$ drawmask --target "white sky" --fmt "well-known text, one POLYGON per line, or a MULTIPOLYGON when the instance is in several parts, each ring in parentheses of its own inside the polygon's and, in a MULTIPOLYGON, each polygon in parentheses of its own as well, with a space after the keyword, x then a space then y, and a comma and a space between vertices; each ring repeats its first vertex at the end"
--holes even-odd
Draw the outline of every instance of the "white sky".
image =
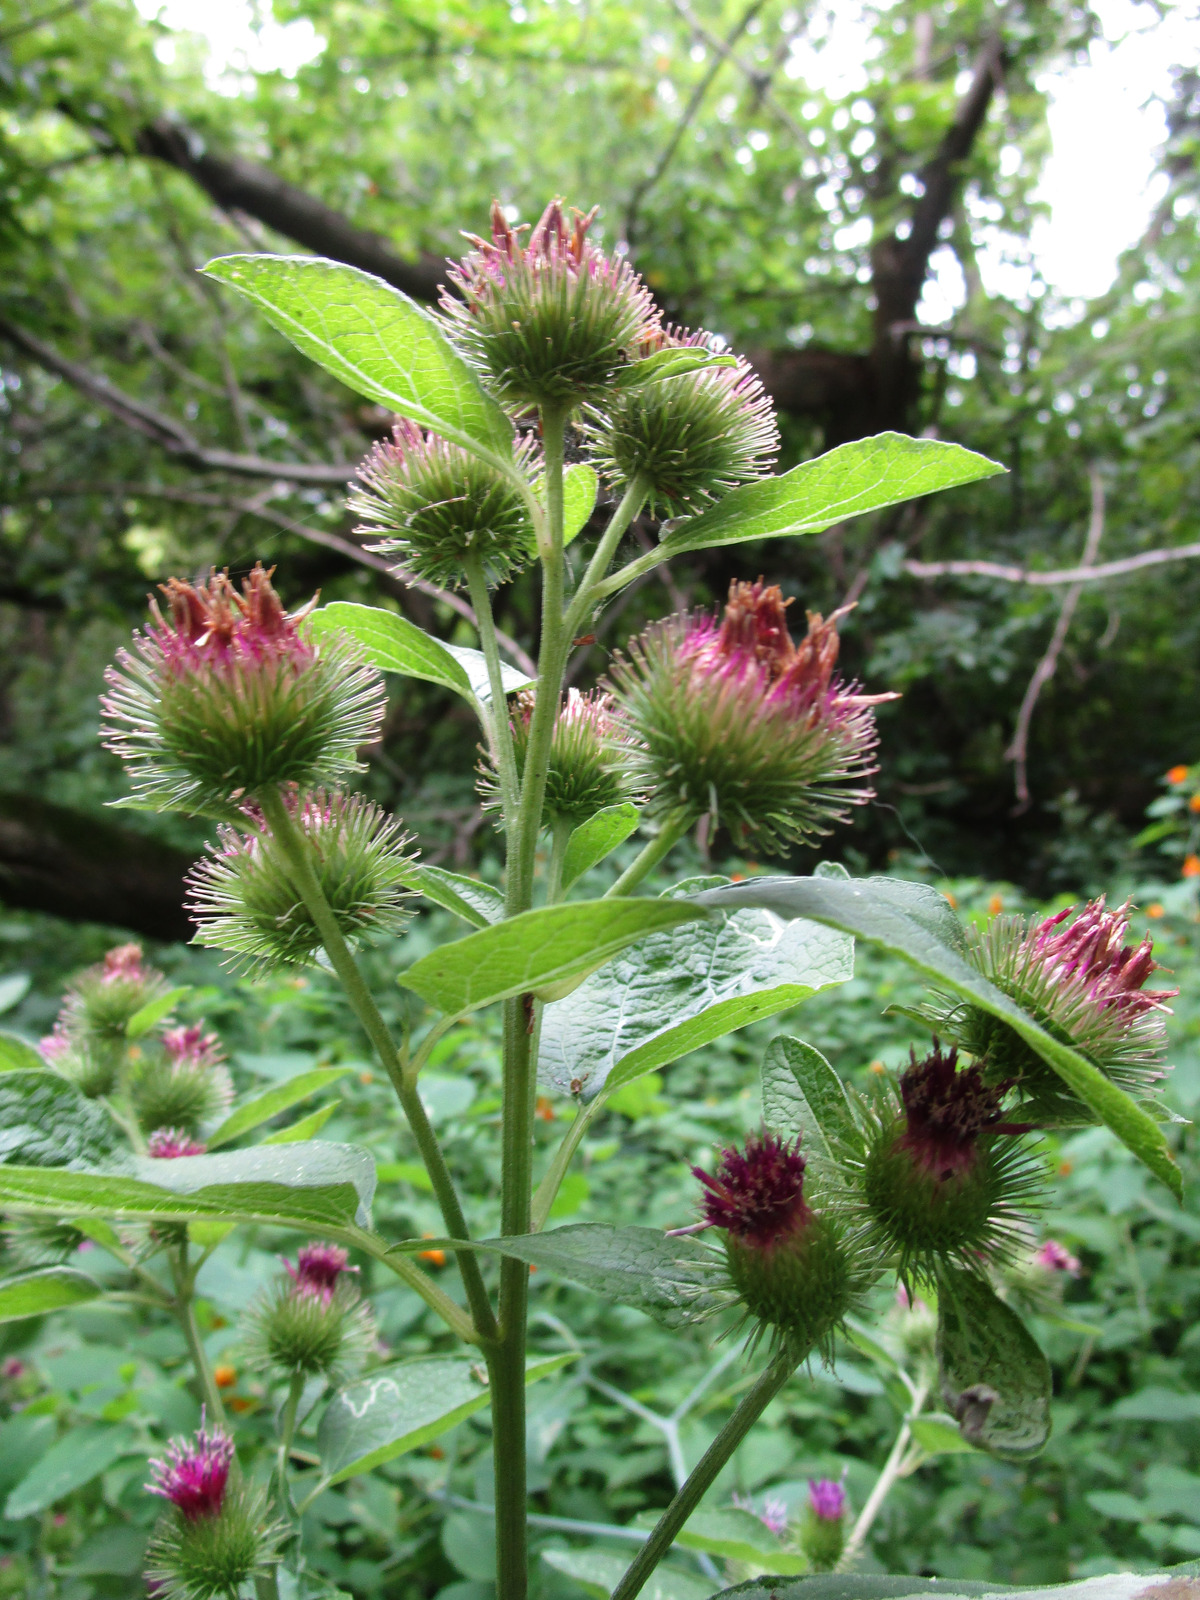
MULTIPOLYGON (((1105 36, 1091 47, 1088 60, 1041 80, 1051 97, 1050 130, 1054 148, 1038 191, 1050 214, 1036 224, 1032 238, 1033 256, 1044 280, 1062 297, 1086 299, 1104 293, 1114 280, 1119 255, 1142 234, 1161 189, 1154 176, 1154 156, 1165 135, 1165 117, 1155 96, 1169 91, 1171 66, 1200 65, 1200 0, 1169 0, 1162 20, 1146 0, 1092 0, 1105 36)), ((256 30, 251 0, 136 0, 144 16, 160 15, 168 27, 200 33, 208 44, 208 75, 214 86, 235 93, 238 71, 278 68, 293 73, 324 46, 307 20, 281 25, 270 19, 269 0, 262 0, 263 25, 256 30)), ((788 69, 791 76, 847 94, 865 85, 862 14, 857 5, 830 0, 824 27, 817 17, 817 49, 806 44, 793 53, 788 69)), ((931 323, 946 321, 962 298, 961 273, 944 251, 920 308, 922 319, 931 323)), ((1029 282, 1029 267, 1013 262, 999 237, 980 262, 989 289, 1017 294, 1029 282)))

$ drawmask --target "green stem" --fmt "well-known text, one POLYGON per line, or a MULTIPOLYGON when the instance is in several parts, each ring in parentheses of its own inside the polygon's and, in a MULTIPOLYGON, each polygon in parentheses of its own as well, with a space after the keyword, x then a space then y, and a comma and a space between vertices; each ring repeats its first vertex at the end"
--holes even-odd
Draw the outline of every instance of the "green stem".
POLYGON ((849 1536, 838 1564, 838 1570, 846 1570, 855 1559, 894 1484, 904 1472, 908 1448, 912 1435, 911 1423, 920 1413, 928 1395, 929 1384, 927 1380, 920 1382, 912 1396, 911 1407, 902 1424, 887 1460, 849 1536))
POLYGON ((604 578, 621 539, 631 524, 641 512, 647 496, 647 488, 644 480, 636 475, 629 484, 598 544, 567 613, 566 627, 572 638, 585 617, 589 608, 598 602, 597 587, 604 578))
POLYGON ((277 1501, 280 1511, 292 1521, 298 1518, 290 1488, 288 1473, 288 1462, 297 1420, 298 1409, 305 1385, 305 1374, 297 1372, 293 1375, 282 1415, 277 1452, 277 1501))
MULTIPOLYGON (((543 579, 538 685, 528 737, 516 827, 510 832, 505 914, 511 917, 531 908, 536 847, 541 830, 549 758, 570 637, 564 624, 563 461, 566 408, 546 408, 542 412, 547 518, 545 537, 539 541, 543 579)), ((498 1600, 523 1600, 527 1590, 525 1359, 529 1272, 525 1263, 505 1257, 500 1267, 499 1342, 488 1354, 495 1474, 498 1600)), ((518 996, 504 1003, 501 1199, 501 1232, 507 1236, 529 1232, 531 1214, 533 1131, 536 1083, 532 996, 518 996)))
POLYGON ((225 1420, 224 1407, 211 1365, 201 1339, 194 1312, 194 1278, 187 1263, 187 1246, 186 1242, 170 1253, 170 1265, 175 1288, 174 1311, 184 1336, 202 1391, 208 1419, 217 1424, 223 1424, 225 1420))
MULTIPOLYGON (((448 1235, 462 1240, 470 1237, 455 1186, 419 1095, 414 1074, 407 1072, 368 986, 349 949, 313 869, 306 842, 278 789, 268 788, 257 795, 265 817, 284 854, 297 889, 320 934, 325 950, 356 1014, 396 1090, 440 1206, 448 1235)), ((472 1252, 456 1252, 476 1331, 482 1341, 495 1337, 496 1323, 479 1266, 472 1252)))
POLYGON ((546 904, 550 905, 558 903, 562 897, 562 880, 563 868, 567 847, 575 826, 570 820, 556 818, 552 826, 552 842, 546 882, 546 904))
POLYGON ((690 811, 680 811, 668 815, 663 821, 657 834, 650 839, 635 859, 608 890, 605 897, 624 895, 639 884, 646 875, 665 857, 691 826, 693 815, 690 811))
POLYGON ((466 558, 465 569, 472 606, 475 613, 479 640, 487 665, 491 697, 486 713, 486 731, 499 778, 505 828, 511 831, 515 824, 518 804, 519 782, 498 646, 490 598, 481 558, 474 550, 466 558))
POLYGON ((726 1463, 774 1397, 779 1393, 806 1354, 786 1345, 774 1358, 745 1396, 662 1515, 649 1538, 612 1593, 611 1600, 633 1600, 664 1556, 691 1515, 726 1463))
POLYGON ((533 1198, 531 1218, 531 1232, 540 1232, 544 1227, 559 1189, 581 1140, 606 1098, 603 1090, 588 1106, 579 1108, 574 1120, 564 1136, 533 1198))

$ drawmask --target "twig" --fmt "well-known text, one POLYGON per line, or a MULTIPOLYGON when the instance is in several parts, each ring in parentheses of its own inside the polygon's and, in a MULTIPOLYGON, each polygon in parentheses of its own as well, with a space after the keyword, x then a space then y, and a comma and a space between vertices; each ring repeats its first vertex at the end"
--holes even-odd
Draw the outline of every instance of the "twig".
MULTIPOLYGON (((1013 737, 1004 757, 1014 763, 1014 780, 1018 804, 1013 814, 1019 815, 1029 808, 1030 800, 1027 771, 1028 737, 1035 708, 1043 688, 1053 677, 1083 590, 1082 583, 1074 583, 1063 595, 1057 620, 1048 647, 1035 669, 1022 701, 1013 737)), ((1089 469, 1091 492, 1091 512, 1082 557, 1082 567, 1093 565, 1104 532, 1105 500, 1103 484, 1098 466, 1093 463, 1089 469)))
MULTIPOLYGON (((811 140, 806 130, 779 102, 770 88, 771 73, 758 70, 744 60, 731 47, 733 35, 727 43, 711 32, 695 14, 685 0, 671 0, 672 7, 691 29, 695 36, 720 58, 733 66, 747 78, 754 92, 756 103, 767 103, 778 119, 803 149, 812 150, 811 140)), ((793 32, 785 37, 784 55, 796 33, 793 32)))
POLYGON ((1200 541, 1176 547, 1155 549, 1139 555, 1096 565, 1090 564, 1042 572, 983 560, 955 560, 940 562, 904 561, 903 570, 911 576, 923 579, 946 577, 981 577, 1038 587, 1054 587, 1066 584, 1084 584, 1104 581, 1168 563, 1200 557, 1200 541))
POLYGON ((67 0, 67 2, 0 32, 0 43, 5 43, 22 34, 48 24, 84 8, 88 4, 88 0, 67 0))

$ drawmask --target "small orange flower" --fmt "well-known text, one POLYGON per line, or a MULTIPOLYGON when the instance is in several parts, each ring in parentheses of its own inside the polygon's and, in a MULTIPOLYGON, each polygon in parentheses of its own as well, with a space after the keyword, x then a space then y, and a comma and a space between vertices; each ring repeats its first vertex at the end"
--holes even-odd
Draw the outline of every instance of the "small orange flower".
POLYGON ((1191 878, 1200 876, 1200 856, 1191 853, 1185 857, 1180 874, 1185 878, 1191 878))
POLYGON ((957 910, 958 906, 957 898, 952 893, 948 893, 944 896, 951 908, 957 910))
POLYGON ((1173 785, 1178 785, 1183 783, 1188 779, 1189 769, 1186 765, 1177 765, 1170 768, 1166 775, 1167 781, 1173 785))
POLYGON ((556 1115, 552 1102, 545 1096, 538 1096, 535 1108, 535 1115, 542 1120, 550 1122, 555 1120, 556 1115))
POLYGON ((1200 792, 1192 794, 1189 798, 1188 803, 1188 809, 1194 813, 1200 812, 1200 792))
POLYGON ((745 874, 736 872, 730 874, 730 881, 736 883, 745 881, 745 874))
MULTIPOLYGON (((428 1262, 435 1266, 440 1267, 445 1265, 446 1255, 444 1249, 434 1248, 419 1252, 420 1259, 428 1262)), ((422 1237, 433 1238, 433 1234, 426 1232, 422 1237)))
POLYGON ((237 1368, 230 1364, 219 1364, 215 1367, 213 1375, 216 1386, 221 1389, 231 1388, 237 1383, 237 1368))
POLYGON ((1070 1176, 1073 1171, 1073 1163, 1069 1160, 1064 1159, 1059 1163, 1057 1171, 1060 1177, 1065 1177, 1070 1176))
POLYGON ((235 1396, 231 1397, 229 1403, 230 1409, 239 1414, 243 1414, 255 1410, 259 1403, 256 1398, 248 1396, 235 1396))
POLYGON ((994 916, 999 914, 1003 909, 1003 899, 1001 895, 997 893, 993 893, 989 899, 988 904, 988 913, 994 916))
POLYGON ((877 1076, 884 1074, 886 1068, 883 1061, 877 1059, 872 1061, 869 1066, 871 1073, 877 1076))
POLYGON ((428 1453, 430 1457, 436 1460, 440 1460, 444 1459, 445 1452, 439 1445, 432 1445, 428 1453))
POLYGON ((1165 908, 1161 903, 1155 902, 1148 906, 1145 913, 1147 917, 1156 920, 1162 918, 1165 914, 1165 908))

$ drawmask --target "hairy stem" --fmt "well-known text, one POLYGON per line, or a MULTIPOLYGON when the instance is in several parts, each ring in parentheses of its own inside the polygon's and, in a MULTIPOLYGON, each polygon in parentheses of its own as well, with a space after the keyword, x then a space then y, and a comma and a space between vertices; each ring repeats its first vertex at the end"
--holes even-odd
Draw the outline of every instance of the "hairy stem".
POLYGON ((568 844, 574 829, 574 823, 558 817, 553 824, 551 851, 546 879, 546 905, 555 904, 561 900, 563 891, 562 886, 563 867, 568 844))
POLYGON ((474 550, 466 559, 465 568, 471 602, 475 613, 480 643, 487 665, 491 696, 490 704, 486 709, 486 731, 499 778, 503 816, 507 830, 514 829, 517 815, 519 783, 497 639, 489 594, 481 558, 474 550))
POLYGON ((839 1570, 845 1570, 858 1554, 888 1495, 905 1468, 905 1459, 911 1439, 911 1421, 920 1413, 928 1393, 929 1386, 927 1380, 919 1383, 913 1395, 911 1407, 902 1424, 887 1460, 848 1538, 838 1565, 839 1570))
MULTIPOLYGON (((321 936, 327 954, 355 1012, 393 1084, 430 1177, 449 1237, 463 1239, 470 1237, 459 1199, 441 1149, 418 1094, 415 1075, 406 1071, 393 1040, 316 877, 305 840, 278 789, 264 789, 258 796, 265 817, 284 853, 296 887, 321 936)), ((456 1253, 476 1330, 483 1341, 495 1336, 496 1324, 481 1272, 472 1252, 456 1253)))
POLYGON ((194 1277, 189 1268, 186 1241, 170 1252, 170 1266, 175 1290, 173 1307, 187 1346, 202 1392, 207 1415, 217 1424, 223 1424, 225 1420, 224 1407, 211 1365, 201 1339, 194 1311, 194 1277))
POLYGON ((612 1600, 631 1600, 638 1594, 726 1463, 774 1397, 779 1393, 807 1352, 785 1346, 773 1359, 748 1392, 658 1521, 649 1539, 612 1593, 612 1600))
POLYGON ((576 1116, 563 1138, 534 1196, 531 1217, 531 1231, 538 1232, 544 1227, 560 1187, 575 1153, 587 1129, 606 1099, 603 1091, 588 1105, 578 1107, 576 1116))
POLYGON ((635 476, 628 486, 598 544, 567 613, 566 626, 572 637, 586 617, 589 607, 594 607, 598 602, 596 587, 605 577, 620 540, 644 506, 647 494, 645 482, 640 476, 635 476))
POLYGON ((664 818, 658 833, 651 838, 628 868, 623 872, 607 892, 605 897, 628 894, 664 858, 689 829, 694 818, 690 811, 678 811, 664 818))

